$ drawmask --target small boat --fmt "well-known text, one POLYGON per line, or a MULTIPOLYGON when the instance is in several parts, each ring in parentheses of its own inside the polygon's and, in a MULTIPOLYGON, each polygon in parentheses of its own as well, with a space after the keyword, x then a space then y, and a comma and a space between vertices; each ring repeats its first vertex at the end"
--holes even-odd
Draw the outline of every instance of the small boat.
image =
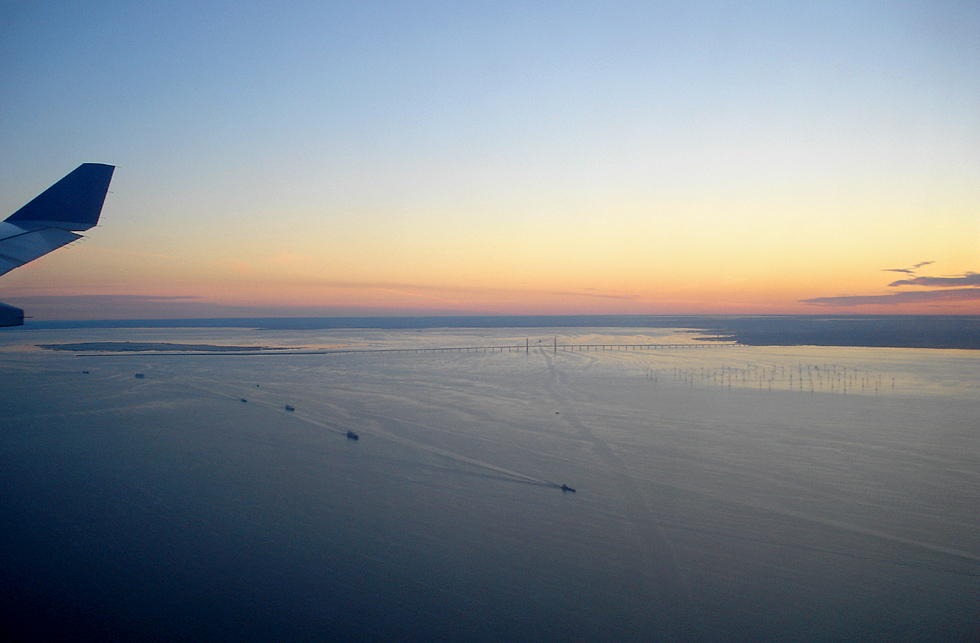
POLYGON ((565 484, 561 485, 561 490, 564 492, 570 492, 575 493, 576 491, 575 489, 570 487, 565 484))
POLYGON ((348 430, 345 436, 349 439, 356 440, 354 441, 359 440, 359 438, 358 434, 350 430, 348 430))
POLYGON ((292 412, 296 410, 295 409, 293 406, 289 405, 285 405, 285 410, 288 411, 292 412))
POLYGON ((245 398, 241 398, 241 402, 243 403, 247 403, 248 400, 245 398))
POLYGON ((136 373, 135 376, 136 379, 144 379, 144 374, 142 373, 136 373))

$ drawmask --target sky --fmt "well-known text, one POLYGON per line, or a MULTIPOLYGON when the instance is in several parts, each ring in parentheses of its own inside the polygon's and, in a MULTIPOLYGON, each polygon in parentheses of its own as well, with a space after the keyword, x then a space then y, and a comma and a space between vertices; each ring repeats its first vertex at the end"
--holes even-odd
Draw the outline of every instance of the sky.
POLYGON ((0 278, 0 299, 40 319, 439 314, 620 314, 917 313, 980 314, 980 5, 976 2, 267 2, 39 2, 0 0, 0 217, 13 212, 83 161, 117 165, 100 224, 83 239, 0 278))

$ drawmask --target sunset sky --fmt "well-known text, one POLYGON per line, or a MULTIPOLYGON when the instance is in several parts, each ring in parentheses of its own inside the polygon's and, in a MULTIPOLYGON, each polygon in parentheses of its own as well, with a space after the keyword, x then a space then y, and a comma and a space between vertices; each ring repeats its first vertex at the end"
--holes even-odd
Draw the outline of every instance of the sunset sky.
POLYGON ((413 314, 980 313, 980 17, 977 2, 212 2, 0 2, 0 217, 5 217, 84 161, 117 165, 100 224, 79 241, 0 278, 0 301, 25 308, 38 319, 413 314))

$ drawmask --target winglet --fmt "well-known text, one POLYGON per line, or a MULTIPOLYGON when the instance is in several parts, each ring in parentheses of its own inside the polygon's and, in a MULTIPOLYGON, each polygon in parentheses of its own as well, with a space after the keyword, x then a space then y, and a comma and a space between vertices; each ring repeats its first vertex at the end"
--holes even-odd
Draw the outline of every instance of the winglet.
POLYGON ((114 169, 112 165, 86 163, 81 165, 6 219, 9 223, 50 222, 63 229, 70 230, 86 230, 94 226, 98 221, 114 169))

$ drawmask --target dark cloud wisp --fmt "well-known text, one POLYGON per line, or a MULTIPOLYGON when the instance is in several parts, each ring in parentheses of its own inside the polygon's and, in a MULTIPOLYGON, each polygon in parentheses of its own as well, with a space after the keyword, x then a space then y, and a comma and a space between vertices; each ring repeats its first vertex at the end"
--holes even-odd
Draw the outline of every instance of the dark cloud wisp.
POLYGON ((911 268, 899 268, 883 269, 883 271, 892 272, 897 272, 915 276, 915 270, 916 270, 924 266, 929 265, 935 263, 934 261, 924 261, 913 265, 911 268))
POLYGON ((889 286, 920 286, 944 288, 955 287, 980 287, 980 273, 970 272, 963 275, 950 277, 917 277, 910 279, 897 280, 889 284, 889 286))
POLYGON ((877 295, 852 295, 829 297, 822 297, 800 300, 806 304, 836 307, 847 307, 871 305, 931 304, 935 305, 969 301, 980 301, 980 273, 970 271, 961 275, 941 277, 915 276, 914 270, 935 262, 929 261, 916 264, 911 268, 902 268, 884 269, 889 272, 897 272, 907 274, 911 278, 896 280, 888 285, 892 287, 911 286, 933 288, 933 290, 908 291, 877 295))
POLYGON ((931 304, 964 301, 980 301, 980 288, 962 288, 954 289, 927 291, 905 292, 881 295, 861 295, 830 297, 824 297, 802 300, 801 303, 826 306, 842 306, 846 307, 868 305, 931 304))

